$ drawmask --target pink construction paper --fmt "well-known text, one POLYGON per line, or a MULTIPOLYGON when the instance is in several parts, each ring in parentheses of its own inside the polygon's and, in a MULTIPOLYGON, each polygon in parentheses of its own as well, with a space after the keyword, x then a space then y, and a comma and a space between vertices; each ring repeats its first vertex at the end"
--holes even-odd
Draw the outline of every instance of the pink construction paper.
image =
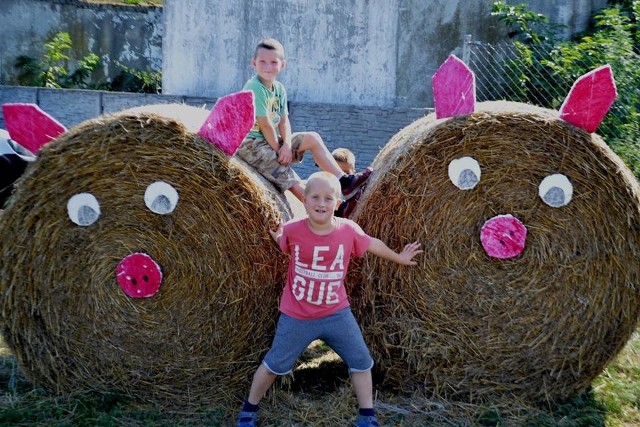
POLYGON ((519 255, 524 249, 527 235, 527 231, 524 225, 516 218, 511 215, 498 215, 485 222, 481 230, 481 242, 485 251, 489 256, 502 259, 512 258, 519 255))
POLYGON ((437 119, 442 118, 453 117, 473 113, 475 109, 475 75, 461 60, 454 55, 450 55, 446 61, 442 64, 432 78, 432 84, 433 88, 435 109, 437 119))
POLYGON ((607 64, 589 72, 578 78, 574 83, 568 95, 560 109, 560 118, 591 133, 595 131, 598 127, 607 113, 617 96, 617 92, 612 72, 610 65, 607 64))
POLYGON ((27 149, 32 153, 37 155, 41 148, 47 143, 56 138, 67 130, 64 126, 48 114, 42 110, 35 104, 7 103, 2 106, 6 128, 10 135, 11 139, 27 149))
POLYGON ((249 91, 242 91, 218 99, 211 112, 200 129, 198 134, 216 146, 230 156, 233 156, 245 137, 251 129, 255 121, 253 97, 253 92, 249 91))

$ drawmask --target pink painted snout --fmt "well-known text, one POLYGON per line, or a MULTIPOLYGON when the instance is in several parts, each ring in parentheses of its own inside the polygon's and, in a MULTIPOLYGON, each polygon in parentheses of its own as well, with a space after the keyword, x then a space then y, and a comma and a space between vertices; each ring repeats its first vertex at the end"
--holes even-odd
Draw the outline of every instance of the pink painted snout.
POLYGON ((150 256, 143 253, 134 253, 127 256, 121 260, 117 267, 116 274, 116 279, 118 284, 127 295, 133 298, 140 298, 151 297, 158 291, 162 281, 162 273, 160 267, 150 256))
POLYGON ((527 231, 523 223, 511 215, 506 215, 498 215, 485 222, 480 233, 481 242, 485 251, 489 256, 502 259, 514 258, 523 252, 526 243, 527 231))

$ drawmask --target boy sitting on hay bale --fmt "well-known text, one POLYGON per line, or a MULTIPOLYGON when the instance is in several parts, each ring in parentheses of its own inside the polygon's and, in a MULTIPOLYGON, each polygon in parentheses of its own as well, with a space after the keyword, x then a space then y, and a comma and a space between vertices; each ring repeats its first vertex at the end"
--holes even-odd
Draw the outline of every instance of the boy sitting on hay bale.
POLYGON ((237 427, 252 427, 256 425, 258 404, 278 375, 284 375, 290 373, 296 360, 313 340, 320 339, 329 345, 348 365, 359 407, 357 427, 378 426, 373 407, 371 368, 373 361, 351 310, 344 283, 351 256, 361 257, 369 252, 379 257, 404 265, 415 265, 414 257, 423 252, 418 242, 408 243, 400 253, 395 252, 380 240, 369 236, 352 220, 334 217, 334 211, 340 203, 340 184, 337 178, 328 172, 318 172, 311 175, 304 190, 304 204, 307 216, 287 223, 270 233, 283 252, 291 254, 287 280, 280 304, 280 316, 272 346, 255 373, 249 395, 239 416, 237 427))
POLYGON ((356 174, 345 174, 331 155, 319 134, 315 132, 304 132, 292 133, 288 115, 286 88, 276 78, 286 65, 283 46, 276 39, 262 39, 257 45, 251 63, 257 74, 244 85, 244 90, 251 90, 254 95, 256 121, 253 127, 242 143, 237 152, 238 156, 254 168, 281 191, 290 190, 299 200, 303 200, 304 187, 300 178, 292 168, 290 164, 301 162, 306 151, 310 151, 316 163, 323 170, 334 174, 340 181, 343 195, 348 198, 368 179, 371 170, 356 174))

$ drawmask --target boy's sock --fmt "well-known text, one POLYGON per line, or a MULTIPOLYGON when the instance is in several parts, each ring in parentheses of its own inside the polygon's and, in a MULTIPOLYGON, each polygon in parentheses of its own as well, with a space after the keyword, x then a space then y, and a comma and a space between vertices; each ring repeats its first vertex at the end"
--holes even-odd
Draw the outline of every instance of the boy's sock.
POLYGON ((359 411, 359 415, 364 416, 375 416, 375 412, 373 408, 360 408, 359 411))
POLYGON ((247 400, 246 399, 243 405, 242 412, 257 412, 259 408, 259 405, 256 405, 252 404, 247 400))
POLYGON ((379 427, 379 423, 375 415, 373 408, 359 408, 359 414, 356 420, 356 427, 379 427))

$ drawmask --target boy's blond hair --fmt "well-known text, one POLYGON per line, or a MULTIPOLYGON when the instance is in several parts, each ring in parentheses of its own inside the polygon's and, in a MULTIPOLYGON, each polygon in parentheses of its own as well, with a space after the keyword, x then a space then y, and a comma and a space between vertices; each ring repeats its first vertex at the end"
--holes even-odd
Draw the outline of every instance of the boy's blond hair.
POLYGON ((355 157, 354 153, 350 150, 346 148, 338 148, 333 150, 331 154, 336 161, 345 163, 352 167, 355 171, 355 157))
POLYGON ((306 183, 304 193, 306 197, 311 186, 315 182, 320 181, 328 183, 334 191, 335 195, 339 198, 341 194, 341 187, 340 182, 336 176, 328 172, 324 171, 320 171, 312 174, 308 178, 306 183))
POLYGON ((277 40, 273 38, 266 38, 259 41, 255 49, 253 58, 256 59, 258 54, 259 49, 265 49, 269 50, 276 51, 281 59, 284 60, 285 54, 283 45, 277 40))

